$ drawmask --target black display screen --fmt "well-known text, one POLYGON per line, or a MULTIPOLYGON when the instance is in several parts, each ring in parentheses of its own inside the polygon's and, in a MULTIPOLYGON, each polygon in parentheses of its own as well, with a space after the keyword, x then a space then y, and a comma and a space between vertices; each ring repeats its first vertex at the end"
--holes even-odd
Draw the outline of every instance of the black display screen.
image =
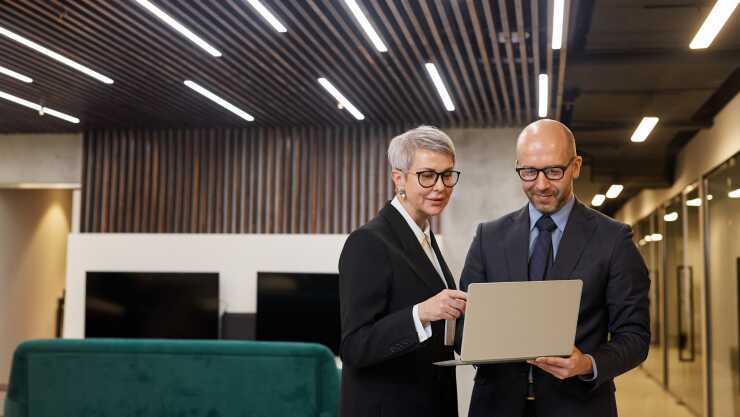
POLYGON ((257 286, 257 312, 256 335, 257 340, 310 342, 322 344, 328 347, 338 356, 340 336, 339 279, 337 274, 292 273, 258 273, 257 286))
POLYGON ((85 337, 209 339, 217 339, 219 335, 219 273, 123 272, 87 272, 86 286, 85 329, 85 337))

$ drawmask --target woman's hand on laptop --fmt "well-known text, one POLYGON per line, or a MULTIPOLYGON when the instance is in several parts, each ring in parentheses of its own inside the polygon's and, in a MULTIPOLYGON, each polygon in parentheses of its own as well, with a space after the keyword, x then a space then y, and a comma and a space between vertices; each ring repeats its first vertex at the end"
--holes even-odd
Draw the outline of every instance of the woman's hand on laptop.
POLYGON ((446 289, 432 297, 419 304, 418 313, 419 319, 425 327, 430 322, 441 320, 453 320, 458 318, 465 312, 466 302, 466 295, 463 291, 446 289))
POLYGON ((593 364, 590 358, 582 353, 575 345, 572 353, 568 358, 558 357, 541 357, 534 360, 528 360, 527 363, 536 366, 561 380, 574 376, 593 374, 593 364))

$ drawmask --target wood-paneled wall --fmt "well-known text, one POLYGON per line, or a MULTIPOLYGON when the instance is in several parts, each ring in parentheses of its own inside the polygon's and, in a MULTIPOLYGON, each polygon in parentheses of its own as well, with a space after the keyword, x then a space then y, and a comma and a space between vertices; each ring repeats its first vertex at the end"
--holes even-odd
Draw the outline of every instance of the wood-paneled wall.
MULTIPOLYGON (((387 145, 392 137, 404 131, 405 127, 346 127, 342 128, 271 128, 136 130, 104 130, 86 132, 84 141, 82 207, 82 232, 99 233, 347 233, 369 221, 393 194, 386 156, 387 145)), ((437 231, 439 223, 436 219, 432 227, 437 231)))

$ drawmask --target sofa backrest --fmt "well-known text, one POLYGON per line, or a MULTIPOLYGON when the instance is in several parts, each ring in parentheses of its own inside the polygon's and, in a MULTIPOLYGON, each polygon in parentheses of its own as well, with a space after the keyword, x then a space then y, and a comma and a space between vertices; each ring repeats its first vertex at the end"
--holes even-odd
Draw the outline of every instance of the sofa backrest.
POLYGON ((86 416, 109 417, 129 416, 154 417, 262 417, 336 417, 339 393, 339 377, 333 354, 325 347, 317 344, 237 341, 85 339, 81 340, 56 339, 25 342, 18 347, 14 355, 5 407, 5 417, 81 417, 86 416))

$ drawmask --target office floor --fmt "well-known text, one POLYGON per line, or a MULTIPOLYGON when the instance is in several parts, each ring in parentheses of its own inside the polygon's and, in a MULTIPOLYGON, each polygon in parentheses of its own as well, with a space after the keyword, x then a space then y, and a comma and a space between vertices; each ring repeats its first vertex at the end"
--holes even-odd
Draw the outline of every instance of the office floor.
POLYGON ((649 377, 641 369, 635 369, 623 375, 616 379, 618 411, 620 417, 697 417, 684 406, 680 404, 670 395, 654 380, 649 377))
MULTIPOLYGON (((636 369, 616 379, 619 417, 696 417, 685 407, 681 405, 640 369, 636 369)), ((2 417, 3 409, 4 395, 0 394, 0 417, 2 417)))

